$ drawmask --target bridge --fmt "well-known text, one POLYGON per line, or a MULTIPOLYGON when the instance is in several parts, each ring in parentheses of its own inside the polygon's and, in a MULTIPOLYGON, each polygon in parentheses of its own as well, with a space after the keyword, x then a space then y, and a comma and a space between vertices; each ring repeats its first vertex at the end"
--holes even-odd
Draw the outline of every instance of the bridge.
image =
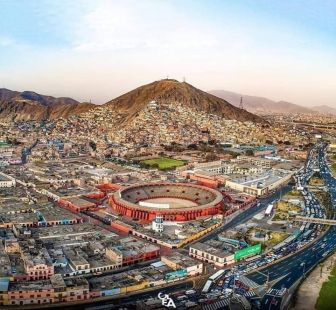
POLYGON ((292 220, 295 222, 307 222, 319 224, 330 225, 336 225, 336 220, 322 218, 306 217, 301 216, 297 216, 292 220))

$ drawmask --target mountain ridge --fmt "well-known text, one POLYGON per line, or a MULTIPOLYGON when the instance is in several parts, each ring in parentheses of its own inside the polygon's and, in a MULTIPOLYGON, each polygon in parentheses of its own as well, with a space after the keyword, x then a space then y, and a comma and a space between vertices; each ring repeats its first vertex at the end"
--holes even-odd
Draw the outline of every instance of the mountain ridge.
POLYGON ((162 101, 177 102, 196 109, 205 111, 211 114, 215 114, 227 119, 234 119, 240 121, 249 121, 259 123, 266 123, 262 118, 247 111, 237 108, 221 98, 215 96, 199 89, 185 82, 181 82, 171 79, 164 79, 143 85, 130 91, 107 102, 105 105, 112 106, 117 110, 126 114, 124 121, 128 122, 138 113, 151 101, 162 101))
POLYGON ((336 109, 327 105, 319 105, 317 106, 313 106, 311 109, 320 113, 332 115, 336 116, 336 109))
POLYGON ((269 99, 265 97, 245 95, 229 91, 223 90, 212 90, 208 92, 215 95, 216 95, 228 101, 235 106, 239 106, 240 98, 243 97, 243 103, 244 107, 249 111, 256 113, 292 113, 313 114, 317 112, 311 108, 306 107, 285 101, 276 101, 269 99))
MULTIPOLYGON (((284 101, 276 101, 263 97, 246 95, 224 90, 214 90, 207 92, 199 89, 188 83, 179 81, 172 79, 163 79, 140 86, 113 99, 100 106, 108 105, 113 107, 120 112, 124 116, 120 119, 124 124, 130 121, 151 101, 165 101, 181 103, 200 111, 205 111, 206 113, 218 115, 226 119, 234 119, 240 121, 249 121, 257 123, 261 123, 265 122, 261 117, 254 114, 281 113, 293 113, 314 114, 319 113, 323 114, 336 115, 336 109, 323 105, 308 108, 299 105, 284 101), (240 97, 243 96, 243 101, 244 109, 239 109, 240 97)), ((97 105, 90 103, 81 103, 69 97, 55 97, 46 95, 42 95, 33 91, 15 91, 5 88, 0 88, 0 118, 17 121, 42 120, 50 119, 53 120, 81 114, 97 107, 97 105)))
POLYGON ((84 112, 95 107, 95 105, 90 103, 81 103, 69 97, 61 97, 57 98, 52 96, 42 95, 32 91, 22 91, 24 92, 13 91, 6 88, 0 88, 0 118, 13 121, 19 121, 40 120, 64 118, 84 112))

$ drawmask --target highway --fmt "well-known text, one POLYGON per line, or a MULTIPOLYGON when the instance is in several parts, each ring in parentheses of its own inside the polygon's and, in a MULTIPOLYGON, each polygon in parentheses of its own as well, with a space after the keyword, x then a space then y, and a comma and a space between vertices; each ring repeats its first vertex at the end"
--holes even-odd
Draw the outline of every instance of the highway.
MULTIPOLYGON (((288 295, 277 296, 275 293, 284 288, 289 289, 304 277, 307 272, 309 271, 321 261, 324 260, 327 255, 336 248, 336 226, 331 226, 324 236, 299 252, 265 268, 261 270, 264 274, 269 274, 269 281, 280 279, 269 289, 268 294, 266 294, 261 301, 261 309, 283 309, 283 303, 288 295)), ((322 146, 319 152, 318 161, 320 172, 327 186, 333 202, 333 208, 335 208, 336 196, 336 181, 331 174, 325 160, 324 149, 322 146)), ((265 282, 265 277, 255 271, 247 276, 258 284, 265 282)))

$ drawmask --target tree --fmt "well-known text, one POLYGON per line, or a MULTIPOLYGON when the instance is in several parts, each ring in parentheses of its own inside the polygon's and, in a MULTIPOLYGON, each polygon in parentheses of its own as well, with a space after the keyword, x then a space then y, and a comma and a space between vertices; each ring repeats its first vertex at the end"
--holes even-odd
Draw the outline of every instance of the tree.
POLYGON ((206 157, 206 161, 213 161, 218 159, 218 157, 215 153, 211 152, 212 153, 207 153, 205 159, 206 157))
POLYGON ((193 144, 189 144, 187 147, 187 149, 192 150, 197 150, 198 147, 197 146, 194 142, 193 144))
POLYGON ((93 149, 91 150, 96 151, 96 149, 97 147, 95 142, 94 141, 90 141, 89 144, 89 146, 93 149))
POLYGON ((254 151, 251 149, 249 149, 245 151, 245 154, 248 156, 253 156, 254 155, 254 151))

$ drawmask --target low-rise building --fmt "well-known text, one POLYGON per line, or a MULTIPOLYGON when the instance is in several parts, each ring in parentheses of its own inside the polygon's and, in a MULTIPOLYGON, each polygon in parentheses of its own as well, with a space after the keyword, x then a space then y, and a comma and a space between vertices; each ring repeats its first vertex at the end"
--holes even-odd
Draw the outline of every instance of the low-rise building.
POLYGON ((234 263, 234 255, 232 252, 218 248, 213 247, 203 243, 198 242, 194 244, 192 244, 189 248, 189 255, 200 260, 208 263, 212 263, 217 266, 219 267, 223 267, 228 265, 234 263))
POLYGON ((232 189, 252 195, 257 196, 261 196, 267 194, 276 188, 288 182, 291 178, 294 173, 293 171, 274 170, 270 170, 261 174, 246 176, 236 175, 227 180, 225 184, 226 187, 232 189))
POLYGON ((183 269, 181 270, 186 270, 188 276, 195 276, 199 275, 203 273, 203 264, 196 260, 190 257, 185 256, 179 253, 174 253, 173 255, 169 256, 163 256, 161 257, 161 261, 171 268, 175 269, 176 270, 183 269))
POLYGON ((5 173, 0 172, 0 188, 5 188, 14 187, 16 186, 16 182, 14 178, 5 174, 5 173))

